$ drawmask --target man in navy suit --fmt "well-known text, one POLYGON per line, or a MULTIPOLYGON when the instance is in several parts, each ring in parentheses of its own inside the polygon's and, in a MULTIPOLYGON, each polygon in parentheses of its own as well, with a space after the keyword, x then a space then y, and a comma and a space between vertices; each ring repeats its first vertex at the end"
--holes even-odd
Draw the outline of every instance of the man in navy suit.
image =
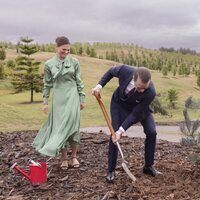
POLYGON ((115 171, 117 159, 118 151, 117 147, 114 143, 119 140, 121 136, 129 127, 138 122, 140 122, 143 127, 144 131, 146 135, 145 144, 145 163, 143 169, 143 173, 148 174, 152 176, 156 176, 160 173, 153 167, 154 161, 154 157, 156 142, 156 129, 154 119, 151 112, 149 108, 150 103, 152 102, 156 94, 154 86, 151 80, 151 74, 149 70, 144 67, 134 68, 130 66, 124 65, 114 67, 110 68, 103 76, 96 87, 92 89, 92 94, 99 94, 102 88, 114 77, 118 78, 118 82, 119 84, 117 88, 113 93, 110 108, 112 123, 113 128, 116 133, 116 140, 110 138, 109 144, 108 161, 108 174, 106 178, 108 182, 112 182, 115 178, 115 171))

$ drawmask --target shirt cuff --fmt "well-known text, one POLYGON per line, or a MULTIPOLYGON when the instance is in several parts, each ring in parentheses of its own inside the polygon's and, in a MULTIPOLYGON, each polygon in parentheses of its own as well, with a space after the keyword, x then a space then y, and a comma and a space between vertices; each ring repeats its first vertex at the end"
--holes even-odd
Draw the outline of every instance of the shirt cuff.
POLYGON ((122 126, 117 130, 119 131, 116 131, 116 133, 122 135, 124 132, 125 134, 125 131, 122 126))
POLYGON ((100 89, 102 89, 102 86, 99 84, 98 83, 96 87, 100 89))

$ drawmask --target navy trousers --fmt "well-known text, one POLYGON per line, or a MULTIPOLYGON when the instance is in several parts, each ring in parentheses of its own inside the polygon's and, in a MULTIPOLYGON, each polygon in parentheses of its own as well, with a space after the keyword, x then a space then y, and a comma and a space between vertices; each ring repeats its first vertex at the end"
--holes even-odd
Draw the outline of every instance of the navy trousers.
MULTIPOLYGON (((149 113, 145 118, 140 121, 141 125, 143 126, 144 132, 146 136, 145 143, 145 166, 148 167, 153 165, 154 163, 154 157, 156 142, 156 136, 157 134, 154 119, 151 113, 149 113)), ((114 103, 111 103, 111 111, 112 125, 114 129, 114 131, 117 131, 123 122, 130 113, 130 111, 125 110, 123 107, 114 103)), ((115 170, 117 161, 118 151, 117 147, 113 142, 111 138, 110 139, 109 143, 108 162, 108 171, 111 172, 115 170)), ((138 123, 137 119, 133 124, 138 123)))

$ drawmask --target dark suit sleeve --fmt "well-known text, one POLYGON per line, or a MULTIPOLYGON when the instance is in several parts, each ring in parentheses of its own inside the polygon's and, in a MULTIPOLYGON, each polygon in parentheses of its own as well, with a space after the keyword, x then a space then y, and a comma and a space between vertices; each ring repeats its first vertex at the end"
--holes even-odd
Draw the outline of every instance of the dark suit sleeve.
POLYGON ((156 95, 155 90, 151 90, 149 91, 148 91, 147 95, 146 95, 144 100, 132 109, 132 111, 124 121, 121 126, 123 127, 125 131, 131 126, 136 123, 142 120, 149 111, 149 106, 150 104, 153 100, 155 96, 156 95))
POLYGON ((103 87, 114 77, 115 77, 119 78, 121 67, 122 69, 123 65, 119 65, 121 66, 112 67, 104 74, 98 84, 99 84, 103 87))

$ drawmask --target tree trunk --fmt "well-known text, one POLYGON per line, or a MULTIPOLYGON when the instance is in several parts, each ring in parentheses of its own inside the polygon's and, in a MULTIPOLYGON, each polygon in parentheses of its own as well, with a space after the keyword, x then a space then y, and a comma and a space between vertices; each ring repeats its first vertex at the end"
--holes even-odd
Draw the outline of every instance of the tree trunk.
POLYGON ((31 88, 31 103, 33 103, 33 92, 34 92, 33 88, 31 88))

